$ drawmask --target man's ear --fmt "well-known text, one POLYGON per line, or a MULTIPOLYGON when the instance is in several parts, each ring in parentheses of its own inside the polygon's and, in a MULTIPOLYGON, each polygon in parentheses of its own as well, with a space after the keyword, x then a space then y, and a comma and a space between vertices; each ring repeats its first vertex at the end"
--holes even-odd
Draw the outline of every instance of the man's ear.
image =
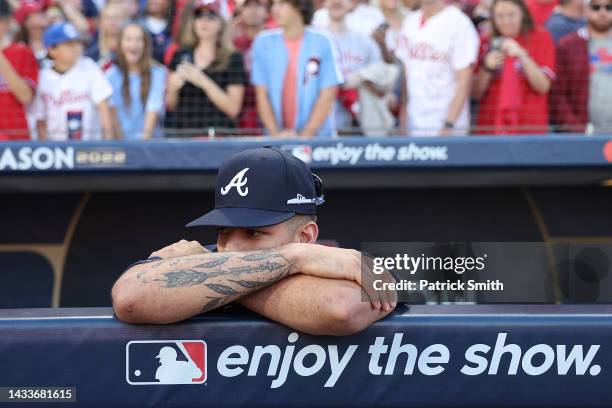
POLYGON ((311 221, 306 224, 300 227, 296 232, 298 236, 297 237, 299 243, 315 243, 318 237, 319 229, 318 231, 318 226, 315 222, 311 221))

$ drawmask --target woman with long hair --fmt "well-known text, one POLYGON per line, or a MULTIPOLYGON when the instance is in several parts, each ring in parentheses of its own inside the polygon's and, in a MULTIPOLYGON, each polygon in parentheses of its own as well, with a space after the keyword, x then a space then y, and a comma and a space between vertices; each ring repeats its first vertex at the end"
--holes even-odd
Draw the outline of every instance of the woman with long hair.
POLYGON ((167 133, 177 137, 232 133, 236 126, 236 121, 241 109, 247 78, 241 54, 233 50, 228 31, 229 24, 221 17, 219 3, 215 0, 196 0, 188 5, 183 14, 184 34, 181 38, 181 48, 175 53, 169 66, 170 70, 167 91, 167 112, 165 122, 167 133))
POLYGON ((555 76, 555 50, 551 35, 544 29, 536 26, 523 0, 494 0, 491 10, 492 18, 491 34, 482 42, 478 66, 474 80, 473 95, 480 103, 477 120, 477 133, 507 134, 528 133, 544 133, 548 131, 548 94, 555 76))
POLYGON ((18 9, 14 13, 13 17, 20 26, 20 31, 18 34, 17 41, 27 44, 35 56, 40 66, 47 56, 47 51, 43 43, 43 34, 45 30, 49 25, 49 20, 46 15, 43 6, 38 2, 30 1, 28 2, 22 2, 18 9))
POLYGON ((159 136, 160 131, 159 127, 160 117, 163 113, 166 78, 166 69, 153 60, 151 54, 151 39, 143 26, 135 22, 131 22, 124 26, 120 32, 116 63, 107 71, 107 76, 113 88, 112 105, 115 109, 117 114, 119 127, 116 131, 126 139, 134 140, 149 139, 155 135, 159 136))
POLYGON ((122 25, 126 22, 128 17, 125 8, 116 3, 110 3, 103 8, 100 15, 100 21, 98 31, 93 41, 86 51, 86 55, 98 63, 101 67, 105 68, 116 59, 117 52, 119 45, 119 38, 122 25))

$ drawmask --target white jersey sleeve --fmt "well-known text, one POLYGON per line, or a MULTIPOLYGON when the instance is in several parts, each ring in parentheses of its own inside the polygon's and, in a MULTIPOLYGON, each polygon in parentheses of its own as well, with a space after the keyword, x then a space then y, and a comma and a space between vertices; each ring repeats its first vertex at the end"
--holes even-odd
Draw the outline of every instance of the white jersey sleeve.
POLYGON ((112 87, 108 79, 100 67, 91 59, 86 58, 87 70, 90 76, 89 80, 92 86, 91 93, 91 97, 93 102, 96 106, 105 100, 109 99, 112 95, 113 92, 112 87))
POLYGON ((476 30, 469 18, 459 11, 458 15, 456 19, 457 24, 455 32, 452 37, 451 54, 451 64, 454 70, 460 70, 468 67, 471 65, 476 63, 478 54, 479 44, 479 38, 476 30))

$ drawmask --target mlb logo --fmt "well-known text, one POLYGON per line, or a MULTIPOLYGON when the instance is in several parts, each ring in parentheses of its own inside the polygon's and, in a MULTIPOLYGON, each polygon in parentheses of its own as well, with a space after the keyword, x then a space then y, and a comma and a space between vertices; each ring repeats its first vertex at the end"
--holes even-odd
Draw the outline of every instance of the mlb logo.
POLYGON ((156 385, 179 384, 201 384, 207 381, 207 347, 205 342, 201 340, 149 340, 145 341, 130 341, 126 346, 126 381, 132 385, 156 385))
POLYGON ((294 156, 308 164, 312 162, 312 146, 308 145, 286 145, 279 147, 284 151, 290 152, 294 156))

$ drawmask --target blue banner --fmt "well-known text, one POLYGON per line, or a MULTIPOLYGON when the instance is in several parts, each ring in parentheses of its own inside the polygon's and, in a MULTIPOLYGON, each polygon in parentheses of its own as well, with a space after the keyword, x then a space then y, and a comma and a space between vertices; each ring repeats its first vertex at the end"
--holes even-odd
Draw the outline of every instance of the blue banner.
POLYGON ((442 168, 465 167, 469 168, 492 167, 496 168, 565 167, 577 166, 586 167, 612 167, 612 139, 608 137, 562 136, 522 136, 518 137, 397 138, 351 138, 296 140, 257 139, 185 140, 176 141, 164 140, 141 142, 124 141, 84 143, 80 142, 26 143, 8 142, 0 145, 0 173, 45 172, 77 172, 98 171, 119 172, 199 171, 210 172, 215 171, 227 156, 246 149, 266 145, 274 145, 290 151, 316 169, 391 168, 442 168))
MULTIPOLYGON (((286 407, 290 406, 379 407, 431 406, 440 407, 524 407, 528 406, 573 407, 609 407, 612 402, 611 374, 612 364, 612 306, 507 306, 401 306, 394 314, 357 335, 344 337, 318 337, 302 334, 250 314, 219 312, 169 326, 126 325, 113 318, 111 309, 51 309, 0 311, 0 387, 19 389, 30 387, 68 387, 76 393, 77 405, 85 407, 139 407, 152 406, 175 407, 286 407)), ((53 406, 75 406, 61 403, 53 406)))

